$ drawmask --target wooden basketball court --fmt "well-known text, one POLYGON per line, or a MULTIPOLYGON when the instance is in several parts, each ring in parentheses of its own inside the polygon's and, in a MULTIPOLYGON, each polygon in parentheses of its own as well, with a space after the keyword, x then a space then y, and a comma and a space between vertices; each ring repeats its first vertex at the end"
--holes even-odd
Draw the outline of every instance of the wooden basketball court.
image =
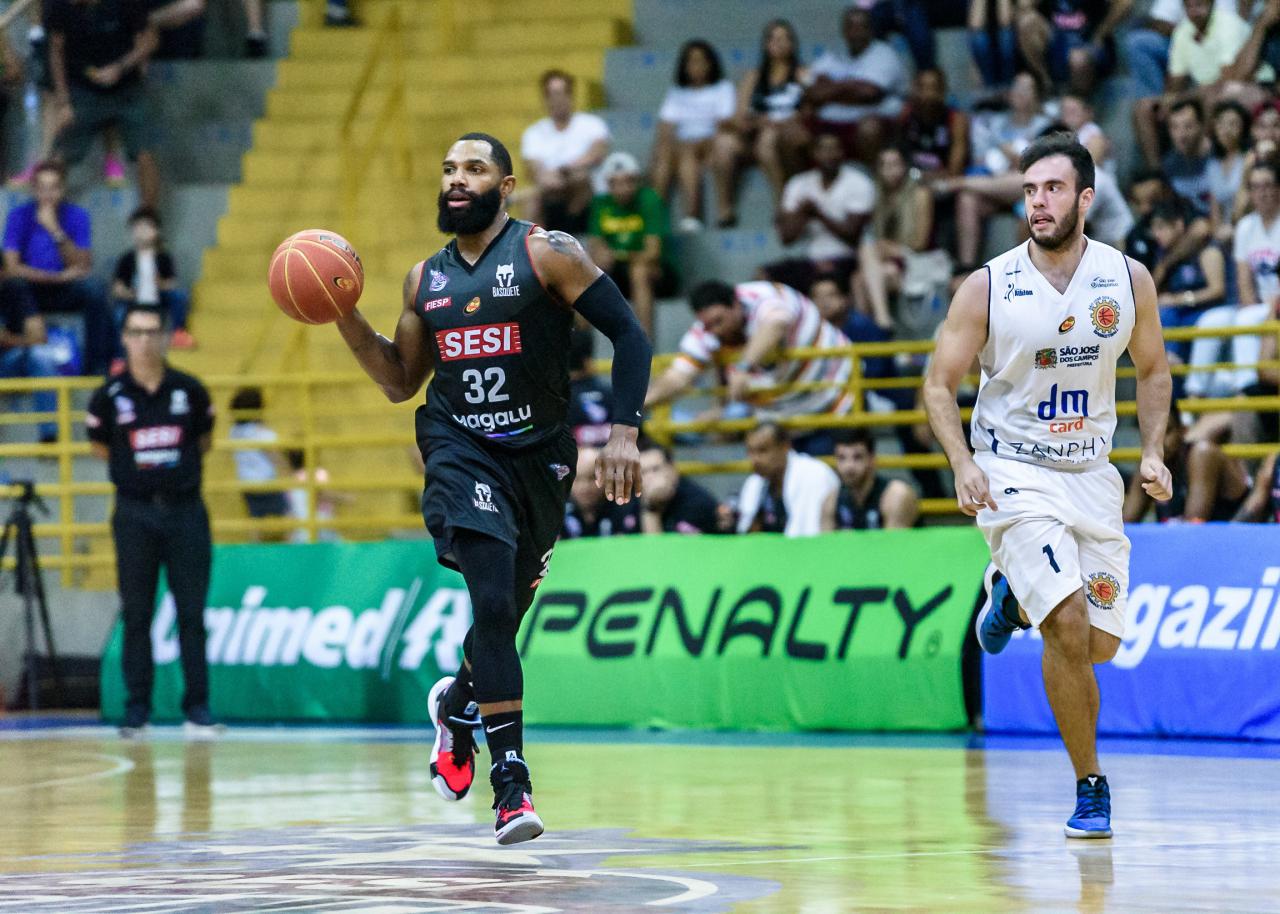
POLYGON ((549 832, 533 842, 509 848, 495 846, 486 788, 456 804, 442 802, 427 782, 428 732, 404 729, 232 728, 218 743, 186 743, 177 729, 156 728, 148 741, 124 742, 106 727, 9 721, 0 734, 0 912, 363 912, 373 914, 594 911, 801 912, 1258 912, 1280 911, 1280 748, 1213 743, 1110 743, 1102 748, 1114 795, 1116 837, 1113 841, 1072 842, 1061 834, 1073 801, 1071 772, 1054 741, 1040 740, 854 736, 706 736, 533 731, 528 747, 537 804, 549 832))

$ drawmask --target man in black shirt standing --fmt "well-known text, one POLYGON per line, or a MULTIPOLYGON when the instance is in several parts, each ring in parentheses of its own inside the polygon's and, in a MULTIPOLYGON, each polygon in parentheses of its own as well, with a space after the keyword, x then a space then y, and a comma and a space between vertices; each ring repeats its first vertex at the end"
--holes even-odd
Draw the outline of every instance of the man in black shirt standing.
POLYGON ((719 504, 713 495, 700 485, 682 476, 669 451, 656 442, 646 441, 641 447, 640 464, 644 495, 643 500, 642 523, 644 533, 672 532, 686 534, 710 534, 727 532, 728 518, 722 523, 719 504))
POLYGON ((160 569, 163 564, 176 607, 185 692, 182 703, 188 736, 207 738, 217 731, 210 713, 204 616, 211 564, 211 537, 208 515, 200 493, 203 455, 210 447, 214 413, 208 393, 198 379, 169 367, 165 358, 170 333, 162 311, 134 306, 125 315, 122 331, 127 370, 94 391, 85 423, 93 454, 109 461, 109 476, 117 491, 112 521, 124 627, 123 669, 127 696, 122 736, 138 736, 149 721, 154 670, 150 632, 160 569))
POLYGON ((463 645, 464 661, 458 675, 440 680, 428 696, 428 710, 437 727, 431 758, 432 783, 446 800, 459 800, 470 789, 475 769, 473 730, 483 724, 492 761, 496 840, 505 845, 538 837, 544 827, 533 806, 530 772, 523 758, 523 675, 515 641, 518 627, 548 569, 578 459, 568 424, 570 336, 576 311, 610 338, 614 346, 612 428, 593 472, 608 501, 624 505, 640 493, 637 440, 651 358, 650 346, 624 297, 573 237, 510 218, 504 205, 516 186, 508 149, 491 135, 470 132, 455 142, 444 157, 438 203, 440 229, 457 237, 444 248, 408 272, 394 341, 378 335, 357 309, 336 325, 367 375, 396 403, 414 397, 434 368, 425 403, 417 411, 417 435, 427 471, 422 511, 441 563, 461 571, 470 592, 474 623, 463 645))

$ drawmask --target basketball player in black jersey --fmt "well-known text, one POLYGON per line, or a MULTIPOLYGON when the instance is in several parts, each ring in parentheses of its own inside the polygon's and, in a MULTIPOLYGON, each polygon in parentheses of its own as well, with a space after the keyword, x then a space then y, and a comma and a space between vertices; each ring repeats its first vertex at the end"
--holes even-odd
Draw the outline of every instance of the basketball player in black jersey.
POLYGON ((532 804, 530 775, 522 751, 522 669, 515 642, 518 626, 548 568, 577 465, 575 444, 568 423, 570 339, 575 310, 606 334, 614 345, 612 428, 594 470, 607 499, 621 505, 640 493, 637 439, 651 359, 649 342, 613 281, 598 269, 573 237, 510 218, 505 205, 515 186, 510 155, 501 142, 487 134, 468 133, 455 142, 444 159, 438 227, 457 236, 445 248, 410 270, 404 283, 403 308, 392 341, 376 333, 358 310, 338 322, 339 331, 364 369, 394 403, 413 398, 433 370, 425 402, 416 413, 416 433, 427 471, 422 511, 441 563, 462 572, 471 595, 474 625, 465 638, 463 668, 436 684, 427 701, 437 733, 431 763, 434 786, 449 801, 465 796, 475 775, 473 730, 483 725, 492 760, 496 838, 501 845, 530 840, 544 830, 532 804))

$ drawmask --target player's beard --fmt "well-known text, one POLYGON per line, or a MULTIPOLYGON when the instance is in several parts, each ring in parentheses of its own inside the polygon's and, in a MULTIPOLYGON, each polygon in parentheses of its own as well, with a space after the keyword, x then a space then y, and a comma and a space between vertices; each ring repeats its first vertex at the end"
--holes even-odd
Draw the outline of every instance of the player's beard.
POLYGON ((438 214, 437 225, 439 230, 447 234, 464 235, 473 235, 482 232, 492 224, 501 208, 503 200, 499 187, 495 186, 489 191, 479 194, 470 194, 471 203, 466 207, 456 211, 449 208, 446 192, 440 192, 438 199, 438 214))
POLYGON ((1046 251, 1055 252, 1061 250, 1074 236, 1079 223, 1079 213, 1078 206, 1073 206, 1067 215, 1060 220, 1055 220, 1056 231, 1047 237, 1037 237, 1034 227, 1031 222, 1032 216, 1026 218, 1032 241, 1046 251))

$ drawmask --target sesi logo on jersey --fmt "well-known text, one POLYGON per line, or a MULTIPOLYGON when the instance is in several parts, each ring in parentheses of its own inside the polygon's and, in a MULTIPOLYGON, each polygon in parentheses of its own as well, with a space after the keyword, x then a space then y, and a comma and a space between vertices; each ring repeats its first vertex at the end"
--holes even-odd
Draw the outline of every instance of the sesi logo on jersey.
POLYGON ((522 352, 519 324, 512 322, 501 323, 438 331, 436 339, 442 361, 509 355, 522 352))

